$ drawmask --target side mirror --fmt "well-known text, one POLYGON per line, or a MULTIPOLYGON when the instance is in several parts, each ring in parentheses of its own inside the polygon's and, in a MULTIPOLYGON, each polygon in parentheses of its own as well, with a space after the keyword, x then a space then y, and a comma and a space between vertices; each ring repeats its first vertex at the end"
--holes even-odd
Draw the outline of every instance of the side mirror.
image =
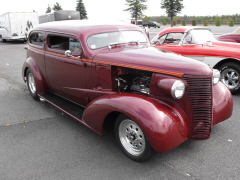
POLYGON ((64 54, 65 54, 66 57, 72 57, 72 52, 70 50, 66 50, 64 54))
POLYGON ((207 41, 206 44, 207 45, 210 47, 212 47, 212 41, 207 41))
POLYGON ((154 42, 154 44, 159 45, 161 44, 159 40, 158 40, 154 42))

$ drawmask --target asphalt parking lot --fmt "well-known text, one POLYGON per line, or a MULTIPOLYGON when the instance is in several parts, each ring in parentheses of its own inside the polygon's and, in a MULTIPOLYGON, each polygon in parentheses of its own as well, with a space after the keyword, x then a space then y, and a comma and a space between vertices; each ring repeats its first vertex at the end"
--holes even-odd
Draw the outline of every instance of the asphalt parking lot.
MULTIPOLYGON (((118 147, 112 134, 101 137, 73 119, 64 114, 52 106, 46 103, 34 101, 29 94, 26 85, 22 80, 21 71, 22 65, 26 57, 26 51, 22 42, 8 42, 0 44, 0 146, 0 180, 65 180, 88 179, 93 180, 98 179, 134 179, 143 180, 147 179, 180 180, 236 180, 240 179, 240 102, 240 94, 233 96, 234 102, 234 110, 231 118, 213 127, 211 138, 207 140, 198 141, 194 140, 189 140, 174 150, 164 154, 155 154, 151 160, 143 163, 137 163, 127 158, 118 147)), ((212 27, 212 32, 216 35, 232 32, 236 27, 212 27)), ((160 30, 167 27, 162 27, 159 29, 149 28, 151 38, 160 30)))

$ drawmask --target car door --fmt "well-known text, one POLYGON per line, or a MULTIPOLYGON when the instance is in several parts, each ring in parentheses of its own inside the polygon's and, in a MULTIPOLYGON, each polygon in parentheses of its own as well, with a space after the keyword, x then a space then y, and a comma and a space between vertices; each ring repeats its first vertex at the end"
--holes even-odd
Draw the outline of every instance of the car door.
POLYGON ((29 36, 28 42, 28 46, 24 47, 27 49, 28 49, 27 54, 27 56, 34 60, 36 63, 38 67, 40 72, 43 76, 42 76, 45 83, 46 77, 46 72, 44 60, 44 39, 45 33, 40 31, 32 31, 29 36))
POLYGON ((174 32, 170 32, 172 33, 167 33, 163 35, 158 38, 154 45, 159 48, 174 52, 179 54, 184 55, 185 53, 185 47, 180 44, 184 35, 184 33, 174 32))
POLYGON ((86 64, 81 60, 80 55, 82 55, 82 50, 81 45, 79 41, 76 37, 70 35, 54 34, 47 34, 47 44, 45 58, 46 69, 47 73, 47 77, 51 91, 56 94, 75 102, 82 105, 86 105, 87 92, 85 91, 87 78, 85 78, 86 68, 86 64), (72 56, 68 57, 64 53, 68 50, 72 51, 72 56))

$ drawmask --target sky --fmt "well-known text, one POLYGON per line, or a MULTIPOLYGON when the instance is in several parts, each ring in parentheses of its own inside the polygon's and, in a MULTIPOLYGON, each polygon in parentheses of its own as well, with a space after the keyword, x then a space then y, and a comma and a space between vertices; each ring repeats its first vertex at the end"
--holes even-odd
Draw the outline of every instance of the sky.
MULTIPOLYGON (((230 0, 226 1, 214 0, 183 0, 184 9, 182 11, 179 15, 181 16, 185 15, 192 16, 198 16, 227 15, 240 14, 240 0, 230 0)), ((92 20, 104 19, 111 20, 119 20, 130 19, 130 13, 123 10, 127 8, 126 4, 126 0, 83 0, 86 9, 88 14, 88 18, 92 20)), ((9 12, 32 12, 34 9, 40 15, 44 14, 49 4, 51 8, 57 1, 64 10, 75 10, 76 6, 76 0, 43 0, 39 1, 33 0, 5 0, 3 5, 0 6, 0 15, 9 12)), ((146 4, 148 8, 144 13, 144 15, 151 16, 155 16, 166 15, 165 10, 160 8, 160 4, 161 0, 148 0, 146 4)))

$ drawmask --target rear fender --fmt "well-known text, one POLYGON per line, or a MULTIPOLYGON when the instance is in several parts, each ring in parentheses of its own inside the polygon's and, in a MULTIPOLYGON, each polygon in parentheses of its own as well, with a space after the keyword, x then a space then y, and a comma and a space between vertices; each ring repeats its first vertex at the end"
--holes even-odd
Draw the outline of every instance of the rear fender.
POLYGON ((154 150, 159 153, 163 153, 175 148, 189 138, 189 125, 187 117, 185 113, 180 108, 173 104, 167 104, 161 101, 153 99, 140 95, 136 94, 124 93, 119 93, 117 94, 107 95, 99 98, 92 102, 87 106, 85 111, 83 115, 83 121, 89 126, 97 132, 102 135, 103 133, 103 127, 104 121, 108 114, 112 112, 119 112, 125 114, 138 124, 144 133, 149 142, 154 150))

